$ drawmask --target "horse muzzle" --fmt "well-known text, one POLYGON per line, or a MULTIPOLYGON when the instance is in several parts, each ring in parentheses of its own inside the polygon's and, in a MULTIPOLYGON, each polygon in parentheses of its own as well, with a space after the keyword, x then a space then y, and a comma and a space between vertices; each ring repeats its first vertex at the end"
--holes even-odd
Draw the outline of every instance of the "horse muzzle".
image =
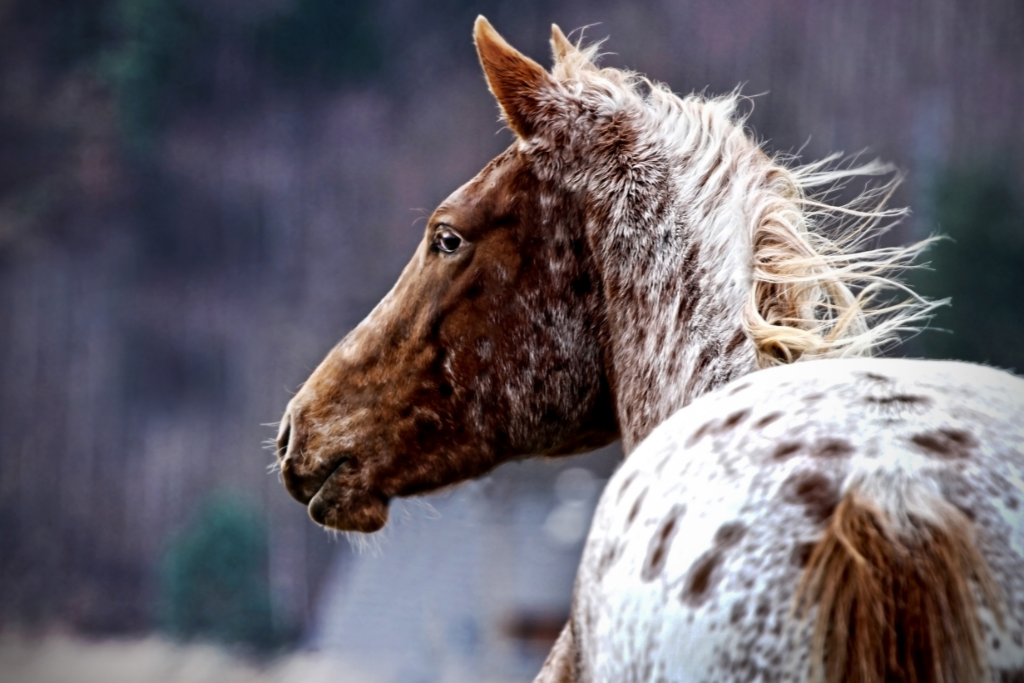
POLYGON ((308 507, 309 516, 317 523, 330 528, 346 531, 374 532, 383 527, 387 522, 389 497, 375 493, 359 485, 356 457, 346 454, 339 454, 328 457, 312 457, 306 450, 308 433, 299 420, 294 419, 290 412, 285 415, 277 441, 277 455, 281 463, 281 475, 285 488, 292 497, 308 507))

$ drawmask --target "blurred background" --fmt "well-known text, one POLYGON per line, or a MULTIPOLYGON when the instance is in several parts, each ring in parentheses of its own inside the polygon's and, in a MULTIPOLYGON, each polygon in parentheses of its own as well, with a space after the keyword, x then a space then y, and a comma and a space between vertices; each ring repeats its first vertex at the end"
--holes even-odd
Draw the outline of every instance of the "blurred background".
POLYGON ((575 566, 594 501, 619 456, 615 449, 565 461, 516 463, 450 493, 396 504, 392 525, 376 538, 349 541, 318 529, 267 469, 274 455, 262 447, 291 394, 326 353, 388 290, 421 236, 424 216, 510 142, 476 62, 471 21, 483 12, 513 45, 547 65, 550 23, 608 40, 604 63, 641 71, 681 92, 742 90, 756 97, 749 125, 771 152, 798 152, 808 161, 838 150, 892 161, 908 175, 894 202, 915 211, 890 237, 899 243, 938 232, 951 237, 929 252, 933 269, 914 276, 920 290, 954 303, 898 353, 963 358, 1024 371, 1024 116, 1024 5, 1019 1, 617 0, 433 0, 0 0, 0 680, 157 680, 530 681, 567 614, 575 566))

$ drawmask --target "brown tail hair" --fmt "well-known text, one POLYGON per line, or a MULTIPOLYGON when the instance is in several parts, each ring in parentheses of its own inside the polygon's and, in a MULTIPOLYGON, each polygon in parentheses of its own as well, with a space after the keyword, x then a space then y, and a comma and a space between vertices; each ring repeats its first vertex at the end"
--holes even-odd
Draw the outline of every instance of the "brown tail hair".
POLYGON ((936 517, 927 520, 908 515, 905 529, 896 530, 885 514, 853 490, 842 498, 824 535, 812 552, 794 604, 795 615, 803 619, 815 603, 818 613, 813 626, 810 663, 812 681, 872 683, 965 683, 984 680, 983 635, 972 581, 980 587, 986 602, 1001 623, 998 587, 987 564, 974 543, 974 527, 962 512, 941 500, 936 517))

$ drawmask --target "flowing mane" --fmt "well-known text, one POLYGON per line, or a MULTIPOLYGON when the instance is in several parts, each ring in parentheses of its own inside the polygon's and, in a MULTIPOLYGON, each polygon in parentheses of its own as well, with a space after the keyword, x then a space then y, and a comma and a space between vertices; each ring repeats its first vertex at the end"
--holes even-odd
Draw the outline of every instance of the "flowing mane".
POLYGON ((719 202, 713 195, 721 189, 716 179, 743 177, 748 181, 742 198, 746 202, 752 250, 752 284, 743 316, 744 325, 755 345, 760 368, 802 360, 870 355, 899 341, 900 336, 926 322, 932 309, 944 302, 929 302, 904 286, 898 278, 934 239, 899 247, 864 248, 907 212, 885 206, 901 179, 893 166, 876 161, 843 168, 839 154, 803 166, 783 155, 768 157, 743 128, 748 115, 739 110, 745 98, 737 91, 717 98, 695 93, 681 98, 666 86, 627 70, 598 67, 600 43, 556 46, 555 79, 575 94, 607 98, 612 106, 650 112, 652 131, 671 136, 674 131, 687 131, 686 137, 675 142, 689 148, 691 171, 699 181, 692 185, 696 203, 714 207, 719 202), (854 180, 883 178, 848 203, 832 203, 832 197, 854 180), (898 292, 907 298, 898 302, 885 294, 898 292))

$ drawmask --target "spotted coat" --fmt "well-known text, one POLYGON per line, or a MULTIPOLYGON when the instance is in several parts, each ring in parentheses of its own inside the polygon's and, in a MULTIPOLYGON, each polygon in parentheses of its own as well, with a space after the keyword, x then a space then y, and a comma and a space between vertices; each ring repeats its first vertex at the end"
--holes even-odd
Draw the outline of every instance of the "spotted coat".
MULTIPOLYGON (((991 605, 981 608, 984 654, 992 681, 1024 681, 1024 405, 1024 380, 993 369, 964 363, 869 359, 850 359, 797 364, 756 372, 699 399, 664 422, 630 455, 610 481, 598 507, 579 571, 572 619, 578 681, 738 682, 807 681, 811 621, 793 615, 795 593, 811 552, 843 495, 873 479, 889 486, 871 501, 894 519, 902 517, 897 505, 914 491, 950 504, 973 522, 977 545, 1000 589, 1002 625, 997 624, 991 605)), ((550 666, 540 680, 554 673, 550 666)))

